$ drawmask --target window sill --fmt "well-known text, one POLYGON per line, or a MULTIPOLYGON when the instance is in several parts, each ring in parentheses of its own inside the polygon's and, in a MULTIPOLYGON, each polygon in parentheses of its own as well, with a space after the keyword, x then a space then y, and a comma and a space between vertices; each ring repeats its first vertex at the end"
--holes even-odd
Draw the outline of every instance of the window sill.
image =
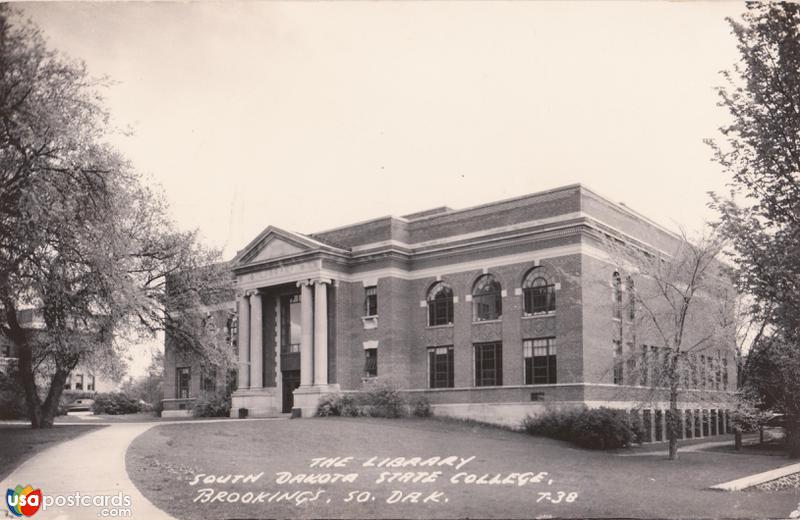
POLYGON ((363 327, 365 330, 374 329, 378 328, 378 314, 373 316, 367 316, 361 317, 363 327))
POLYGON ((532 319, 545 317, 554 316, 556 315, 556 311, 546 311, 548 312, 543 312, 531 314, 523 314, 522 317, 524 319, 532 319))
POLYGON ((455 324, 451 323, 448 323, 450 324, 436 325, 429 325, 425 326, 426 330, 435 329, 453 328, 455 324))
POLYGON ((502 322, 502 318, 497 318, 499 319, 485 320, 473 320, 472 324, 475 325, 481 324, 500 323, 502 322))

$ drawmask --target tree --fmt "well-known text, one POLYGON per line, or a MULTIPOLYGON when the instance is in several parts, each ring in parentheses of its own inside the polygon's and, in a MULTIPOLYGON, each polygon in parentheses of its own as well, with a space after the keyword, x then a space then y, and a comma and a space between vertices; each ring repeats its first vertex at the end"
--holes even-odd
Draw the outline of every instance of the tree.
POLYGON ((164 353, 161 351, 154 352, 146 374, 136 379, 130 378, 122 387, 122 393, 138 401, 140 400, 145 402, 152 406, 155 410, 160 410, 160 404, 163 397, 164 363, 164 353))
POLYGON ((679 403, 683 401, 712 403, 718 406, 733 398, 724 391, 732 388, 729 367, 733 368, 735 345, 735 322, 733 314, 736 292, 728 270, 719 258, 725 242, 715 229, 707 236, 691 241, 684 236, 675 239, 669 251, 657 251, 652 248, 606 236, 604 249, 609 252, 612 262, 618 266, 612 281, 615 310, 619 331, 616 343, 614 378, 623 393, 641 402, 670 401, 666 421, 670 460, 677 458, 679 433, 682 428, 679 403), (629 345, 626 353, 623 349, 625 342, 629 345))
POLYGON ((78 364, 87 359, 113 362, 125 343, 166 328, 180 333, 186 348, 195 349, 200 355, 223 358, 227 355, 192 325, 203 305, 230 298, 229 276, 224 275, 224 267, 213 263, 220 255, 199 245, 196 232, 178 232, 169 219, 165 200, 148 188, 121 155, 107 143, 110 133, 109 116, 99 92, 107 82, 89 77, 84 65, 70 60, 47 47, 38 29, 7 5, 0 5, 0 318, 0 331, 13 343, 18 354, 17 376, 24 391, 32 427, 51 427, 65 379, 78 364), (44 316, 44 329, 33 331, 21 326, 18 317, 21 308, 38 308, 44 316), (37 385, 37 375, 45 376, 50 385, 37 385), (171 290, 165 291, 168 276, 171 290))
MULTIPOLYGON (((720 129, 723 140, 707 140, 714 152, 714 158, 730 176, 730 197, 712 194, 712 206, 719 210, 721 223, 734 248, 739 288, 754 298, 753 312, 768 324, 759 356, 774 355, 782 368, 796 374, 800 369, 800 222, 800 5, 793 3, 749 3, 741 21, 729 20, 739 49, 741 61, 723 75, 727 83, 719 88, 720 104, 728 110, 732 121, 720 129)), ((782 390, 786 398, 775 403, 795 403, 782 410, 787 414, 787 432, 792 457, 800 457, 800 406, 790 397, 800 395, 800 378, 788 378, 782 390)))

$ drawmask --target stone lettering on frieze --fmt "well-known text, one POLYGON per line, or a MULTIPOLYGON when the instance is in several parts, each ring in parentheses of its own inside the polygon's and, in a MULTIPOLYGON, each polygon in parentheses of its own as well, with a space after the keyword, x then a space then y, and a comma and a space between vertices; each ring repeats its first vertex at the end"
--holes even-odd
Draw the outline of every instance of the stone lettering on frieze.
POLYGON ((303 273, 318 272, 321 264, 317 261, 294 264, 276 266, 255 272, 243 274, 238 276, 238 282, 241 286, 257 282, 273 281, 277 279, 281 281, 285 278, 295 276, 299 277, 303 273))

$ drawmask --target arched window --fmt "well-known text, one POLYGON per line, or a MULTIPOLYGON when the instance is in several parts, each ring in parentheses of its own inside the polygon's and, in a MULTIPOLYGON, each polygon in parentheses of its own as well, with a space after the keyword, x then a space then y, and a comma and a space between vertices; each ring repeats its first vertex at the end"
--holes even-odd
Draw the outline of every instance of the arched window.
POLYGON ((446 325, 453 323, 453 292, 450 286, 442 282, 436 282, 429 290, 427 295, 428 319, 428 326, 446 325))
POLYGON ((492 274, 487 274, 482 276, 475 282, 472 293, 473 305, 473 321, 479 321, 494 320, 501 319, 502 315, 502 304, 501 285, 492 274))
POLYGON ((627 276, 626 279, 626 289, 628 293, 628 317, 631 321, 635 320, 636 314, 636 303, 634 282, 631 276, 627 276))
POLYGON ((555 311, 555 288, 554 284, 550 284, 541 274, 541 269, 537 268, 533 268, 528 272, 523 281, 523 289, 524 311, 526 315, 555 311))
POLYGON ((615 271, 612 276, 612 282, 613 292, 612 296, 613 314, 612 312, 613 317, 617 319, 621 319, 622 295, 622 283, 620 273, 615 271))

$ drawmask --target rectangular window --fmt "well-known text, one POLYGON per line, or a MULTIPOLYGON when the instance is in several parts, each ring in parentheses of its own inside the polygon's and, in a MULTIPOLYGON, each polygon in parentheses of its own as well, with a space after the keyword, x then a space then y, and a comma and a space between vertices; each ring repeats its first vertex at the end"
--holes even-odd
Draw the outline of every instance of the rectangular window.
POLYGON ((216 367, 206 367, 205 365, 201 365, 201 391, 214 392, 216 391, 216 367))
POLYGON ((281 297, 280 317, 281 319, 281 354, 296 353, 300 351, 301 331, 301 309, 300 294, 285 295, 281 297))
POLYGON ((478 321, 499 320, 502 316, 502 301, 501 292, 499 291, 486 294, 473 295, 473 307, 474 313, 473 320, 478 321))
POLYGON ((613 340, 613 380, 614 384, 621 385, 623 384, 624 376, 624 369, 622 345, 620 340, 613 340))
POLYGON ((448 325, 453 323, 453 299, 452 298, 439 298, 428 301, 429 325, 430 326, 448 325))
POLYGON ((83 384, 84 378, 83 374, 78 374, 76 375, 75 376, 75 384, 74 389, 77 390, 83 390, 83 384))
POLYGON ((645 345, 641 345, 641 361, 640 365, 641 367, 640 376, 641 382, 641 386, 647 386, 649 381, 648 376, 649 369, 650 369, 648 357, 648 347, 645 345))
POLYGON ((226 323, 226 342, 236 349, 238 337, 238 322, 237 318, 233 317, 229 317, 226 323))
POLYGON ((632 342, 628 342, 627 345, 629 353, 626 362, 626 367, 628 375, 628 384, 635 385, 638 380, 641 376, 639 374, 637 377, 637 358, 634 345, 632 342))
POLYGON ((557 355, 555 338, 537 338, 539 339, 523 340, 523 351, 525 366, 525 384, 554 384, 558 381, 556 375, 557 369, 557 355))
POLYGON ((65 390, 69 390, 71 389, 72 377, 71 375, 68 375, 66 380, 64 388, 65 390))
POLYGON ((95 377, 94 375, 90 375, 88 379, 87 386, 87 391, 94 391, 95 389, 95 377))
POLYGON ((365 302, 364 304, 365 312, 364 316, 378 316, 378 307, 377 286, 371 286, 369 287, 365 287, 365 302))
POLYGON ((540 313, 545 313, 555 311, 556 307, 556 301, 555 284, 536 286, 524 289, 523 295, 524 313, 528 315, 540 313))
POLYGON ((727 355, 722 358, 723 367, 722 372, 722 380, 723 388, 724 390, 728 390, 728 360, 727 355))
POLYGON ((190 367, 177 367, 176 370, 176 398, 189 398, 190 378, 190 367))
POLYGON ((364 350, 365 357, 364 376, 366 378, 373 378, 377 377, 378 373, 377 359, 378 353, 378 348, 369 348, 364 350))
POLYGON ((454 355, 452 346, 442 347, 428 348, 429 366, 429 378, 430 388, 452 388, 454 385, 454 355))
POLYGON ((659 348, 655 346, 650 346, 650 363, 651 367, 649 369, 651 373, 651 386, 656 387, 661 383, 661 378, 662 370, 661 372, 663 358, 659 351, 659 348))
POLYGON ((502 385, 502 343, 498 342, 482 343, 474 345, 475 365, 475 386, 498 386, 502 385))

